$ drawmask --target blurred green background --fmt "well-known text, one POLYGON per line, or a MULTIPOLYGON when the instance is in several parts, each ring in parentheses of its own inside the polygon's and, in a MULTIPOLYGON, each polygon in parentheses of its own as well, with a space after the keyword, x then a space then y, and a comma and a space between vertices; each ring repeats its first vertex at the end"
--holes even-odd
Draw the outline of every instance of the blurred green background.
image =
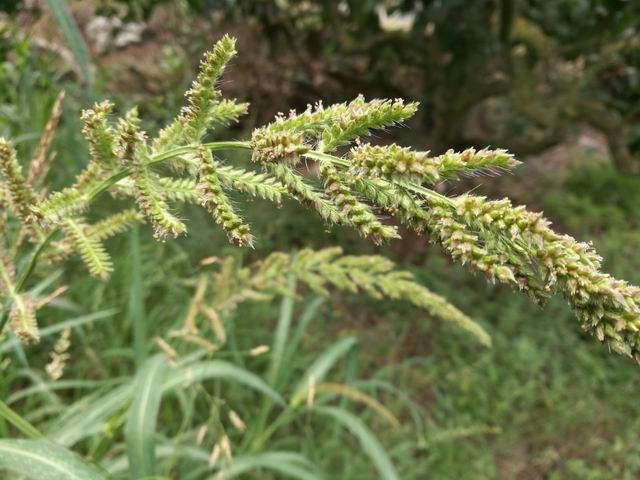
MULTIPOLYGON (((30 158, 59 90, 66 90, 62 121, 55 138, 56 161, 47 181, 59 189, 84 166, 88 150, 80 134, 79 111, 98 99, 113 98, 120 113, 137 103, 146 128, 153 133, 175 116, 197 68, 199 55, 226 32, 237 37, 239 54, 222 83, 224 94, 251 103, 250 114, 230 130, 216 132, 220 139, 243 139, 276 114, 321 100, 326 104, 347 100, 362 92, 367 97, 400 97, 421 102, 419 114, 404 128, 388 133, 389 138, 439 154, 448 148, 506 147, 525 163, 512 176, 466 179, 463 188, 494 197, 509 195, 515 202, 546 213, 558 230, 595 243, 609 273, 640 284, 640 2, 633 0, 347 0, 66 1, 75 24, 66 23, 55 10, 63 1, 0 1, 0 134, 13 138, 20 155, 30 158)), ((258 201, 243 207, 259 240, 254 251, 240 251, 227 244, 224 233, 194 208, 183 213, 190 221, 190 237, 162 244, 151 242, 147 225, 109 244, 117 266, 111 282, 72 281, 84 273, 78 261, 58 276, 72 287, 40 317, 44 327, 94 312, 119 312, 74 328, 67 369, 59 381, 48 380, 43 369, 56 336, 27 351, 15 346, 3 355, 0 395, 35 424, 47 429, 70 406, 97 404, 122 378, 133 374, 132 322, 144 320, 149 337, 146 352, 158 351, 152 336, 162 336, 183 322, 192 292, 188 287, 203 257, 231 255, 249 262, 275 252, 340 244, 348 254, 379 253, 389 257, 480 323, 493 336, 493 349, 486 349, 463 334, 400 305, 337 295, 321 306, 289 368, 298 374, 340 337, 355 336, 359 344, 333 372, 337 382, 359 384, 399 419, 399 426, 391 426, 360 406, 353 407, 386 449, 402 479, 640 479, 640 416, 638 367, 582 333, 569 308, 558 298, 542 309, 505 287, 489 285, 406 231, 403 240, 378 248, 351 232, 327 227, 300 207, 288 202, 279 209, 258 201)), ((165 441, 189 436, 199 424, 216 424, 229 407, 238 412, 250 428, 260 429, 260 398, 237 389, 205 383, 195 393, 164 402, 159 419, 165 441), (175 413, 176 404, 190 413, 186 419, 175 413)), ((355 439, 344 437, 333 425, 304 420, 272 436, 276 445, 301 452, 322 466, 327 478, 378 479, 355 439)), ((220 355, 232 356, 270 342, 279 314, 279 302, 258 306, 242 306, 231 320, 234 346, 220 355)), ((105 416, 92 436, 77 442, 73 449, 105 465, 122 453, 122 411, 117 409, 105 416)), ((206 478, 189 457, 175 454, 160 461, 163 478, 206 478)), ((297 320, 314 298, 305 294, 292 309, 297 320)), ((263 357, 240 359, 251 371, 264 371, 263 357)), ((257 471, 240 478, 292 478, 286 474, 257 471)), ((231 440, 239 451, 251 451, 253 445, 239 434, 231 440)))

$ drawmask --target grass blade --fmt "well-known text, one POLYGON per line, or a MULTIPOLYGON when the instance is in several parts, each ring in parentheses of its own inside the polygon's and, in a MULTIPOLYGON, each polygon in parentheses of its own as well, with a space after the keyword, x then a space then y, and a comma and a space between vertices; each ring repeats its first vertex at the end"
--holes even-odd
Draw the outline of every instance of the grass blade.
POLYGON ((47 436, 65 446, 71 446, 83 439, 104 431, 104 427, 108 420, 127 404, 133 393, 132 382, 111 390, 104 397, 98 398, 92 395, 84 397, 70 408, 67 415, 62 416, 56 423, 52 433, 47 436))
POLYGON ((88 90, 92 92, 95 85, 93 74, 91 70, 91 56, 86 44, 78 28, 76 23, 68 9, 65 0, 45 0, 52 15, 58 24, 74 56, 76 62, 87 84, 88 90))
POLYGON ((336 407, 314 407, 313 412, 325 416, 330 417, 351 432, 358 440, 363 450, 369 457, 379 473, 381 478, 385 480, 399 480, 398 475, 390 459, 382 446, 374 435, 361 420, 347 411, 336 407))
POLYGON ((298 321, 295 329, 290 336, 287 342, 287 346, 284 358, 284 365, 288 366, 283 371, 279 377, 282 385, 287 384, 290 377, 294 370, 296 352, 309 325, 316 317, 321 306, 327 301, 323 296, 317 296, 309 303, 303 312, 298 321))
POLYGON ((35 427, 0 400, 0 416, 16 427, 21 432, 26 436, 32 439, 40 439, 44 437, 35 427))
POLYGON ((130 237, 130 267, 131 271, 129 287, 129 303, 128 314, 133 332, 133 340, 136 365, 139 370, 147 356, 147 344, 148 338, 147 331, 146 318, 144 308, 144 295, 142 277, 142 265, 140 247, 139 230, 138 225, 133 225, 130 237))
POLYGON ((106 476, 97 469, 84 461, 77 455, 69 450, 47 441, 41 440, 0 440, 0 467, 4 468, 33 480, 106 480, 106 476))
POLYGON ((357 343, 356 337, 345 337, 336 342, 319 356, 309 368, 298 385, 291 397, 291 402, 302 397, 308 388, 311 380, 314 383, 321 383, 328 372, 340 358, 347 354, 357 343))
POLYGON ((281 478, 305 480, 320 480, 323 478, 312 471, 313 465, 304 457, 296 453, 284 452, 266 452, 261 454, 236 457, 232 461, 231 465, 223 470, 223 478, 228 479, 235 478, 245 473, 263 469, 272 471, 281 474, 281 478))
POLYGON ((147 360, 138 373, 134 382, 134 393, 133 402, 129 411, 125 432, 127 443, 127 450, 132 478, 134 479, 153 476, 155 463, 155 437, 157 417, 162 397, 162 387, 167 371, 167 365, 163 356, 155 355, 147 360))
POLYGON ((281 303, 280 314, 271 351, 271 360, 268 378, 270 386, 277 386, 278 379, 283 361, 293 315, 294 303, 294 297, 296 286, 296 276, 290 275, 288 279, 288 284, 287 295, 284 295, 281 303))
POLYGON ((207 379, 214 378, 219 378, 228 380, 251 388, 263 394, 281 406, 285 405, 284 399, 258 376, 228 362, 219 360, 212 360, 195 363, 187 366, 172 374, 165 382, 163 387, 165 391, 177 388, 184 388, 194 383, 201 382, 207 379))

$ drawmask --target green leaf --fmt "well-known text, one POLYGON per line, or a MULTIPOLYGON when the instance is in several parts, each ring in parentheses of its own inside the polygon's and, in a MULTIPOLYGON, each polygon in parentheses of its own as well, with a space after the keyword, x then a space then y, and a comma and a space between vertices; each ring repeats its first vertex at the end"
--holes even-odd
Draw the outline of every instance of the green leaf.
POLYGON ((92 395, 86 396, 69 408, 67 414, 62 416, 56 423, 48 437, 65 446, 71 446, 83 439, 101 433, 108 419, 121 409, 131 398, 133 391, 132 383, 127 383, 119 387, 113 388, 105 395, 100 398, 92 395))
POLYGON ((39 439, 44 437, 35 427, 13 410, 10 407, 0 400, 0 416, 13 425, 26 436, 32 439, 39 439))
POLYGON ((77 455, 69 450, 44 440, 0 440, 0 467, 34 480, 106 480, 106 476, 97 469, 84 461, 77 455))
POLYGON ((155 355, 145 362, 134 380, 134 391, 133 402, 129 411, 125 432, 127 443, 127 450, 132 478, 134 479, 153 476, 155 463, 155 437, 157 417, 162 398, 163 391, 162 387, 167 371, 167 365, 163 355, 155 355))
POLYGON ((251 388, 265 395, 281 406, 285 405, 284 399, 258 376, 228 362, 219 360, 194 363, 182 368, 176 372, 172 372, 172 375, 164 382, 164 391, 171 390, 179 387, 183 388, 194 383, 201 382, 210 378, 222 378, 251 388))
POLYGON ((78 28, 76 23, 68 9, 65 0, 46 0, 47 4, 52 15, 58 24, 72 52, 90 91, 94 89, 94 77, 90 66, 91 60, 90 53, 78 28))
POLYGON ((144 287, 142 279, 142 264, 139 231, 138 225, 134 225, 130 237, 130 273, 129 294, 128 317, 133 333, 133 342, 136 365, 139 369, 147 356, 147 319, 145 313, 145 296, 144 287))
POLYGON ((281 385, 287 384, 292 374, 294 373, 296 364, 295 358, 297 350, 308 327, 311 322, 316 316, 320 307, 327 300, 321 296, 317 296, 308 304, 297 322, 296 328, 294 329, 287 342, 287 346, 284 357, 284 365, 286 365, 279 376, 281 385))
POLYGON ((399 480, 398 475, 390 459, 382 446, 374 435, 365 425, 362 421, 352 414, 342 409, 334 407, 314 407, 312 411, 318 414, 330 417, 348 429, 358 440, 364 452, 369 456, 379 473, 381 478, 385 480, 399 480))
POLYGON ((235 478, 247 472, 263 469, 269 470, 281 474, 281 478, 305 480, 318 480, 323 478, 313 471, 314 467, 305 457, 296 453, 284 452, 266 452, 256 455, 235 457, 231 465, 223 470, 225 479, 235 478))
POLYGON ((295 390, 291 397, 292 404, 303 396, 304 392, 308 389, 310 380, 313 379, 313 383, 320 383, 324 378, 328 372, 340 358, 347 354, 357 343, 356 337, 345 337, 336 342, 319 356, 309 368, 295 390))
POLYGON ((271 351, 271 359, 268 379, 271 386, 276 386, 280 375, 281 367, 284 357, 292 321, 294 305, 294 296, 296 288, 296 277, 293 275, 289 275, 288 279, 287 294, 283 298, 281 303, 280 314, 274 337, 273 345, 271 351))

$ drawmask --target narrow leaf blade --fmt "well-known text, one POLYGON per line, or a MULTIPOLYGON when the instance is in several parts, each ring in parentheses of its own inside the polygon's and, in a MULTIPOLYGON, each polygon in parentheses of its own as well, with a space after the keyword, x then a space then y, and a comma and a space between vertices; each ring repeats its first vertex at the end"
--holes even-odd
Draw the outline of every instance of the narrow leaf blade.
POLYGON ((0 467, 34 480, 106 480, 107 477, 96 468, 82 460, 79 456, 69 450, 44 440, 0 440, 0 467))
POLYGON ((392 463, 385 450, 374 435, 361 420, 346 410, 334 407, 315 407, 312 411, 321 415, 328 416, 349 430, 358 440, 364 452, 368 455, 378 471, 381 479, 388 480, 399 480, 399 477, 392 463))
POLYGON ((155 355, 145 362, 134 380, 134 397, 129 413, 125 430, 125 434, 127 441, 127 448, 132 478, 139 478, 150 477, 154 475, 155 457, 155 438, 157 417, 162 397, 163 390, 162 386, 167 372, 167 365, 162 355, 155 355))

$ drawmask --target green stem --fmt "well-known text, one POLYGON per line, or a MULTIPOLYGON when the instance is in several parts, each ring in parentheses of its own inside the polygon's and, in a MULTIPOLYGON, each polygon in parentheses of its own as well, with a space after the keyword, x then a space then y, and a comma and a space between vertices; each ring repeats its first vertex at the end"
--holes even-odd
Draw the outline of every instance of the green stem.
POLYGON ((37 247, 35 250, 27 267, 22 273, 18 279, 15 288, 16 293, 21 292, 29 277, 30 277, 34 270, 40 257, 46 248, 53 239, 59 228, 55 226, 37 247))
POLYGON ((134 224, 130 239, 130 279, 128 316, 133 332, 133 344, 135 357, 136 367, 139 371, 147 357, 148 348, 147 347, 148 338, 147 319, 145 313, 145 297, 140 246, 139 231, 138 225, 134 224))
POLYGON ((7 420, 7 421, 13 425, 28 438, 36 440, 45 438, 43 434, 38 431, 35 427, 0 400, 0 416, 7 420))

